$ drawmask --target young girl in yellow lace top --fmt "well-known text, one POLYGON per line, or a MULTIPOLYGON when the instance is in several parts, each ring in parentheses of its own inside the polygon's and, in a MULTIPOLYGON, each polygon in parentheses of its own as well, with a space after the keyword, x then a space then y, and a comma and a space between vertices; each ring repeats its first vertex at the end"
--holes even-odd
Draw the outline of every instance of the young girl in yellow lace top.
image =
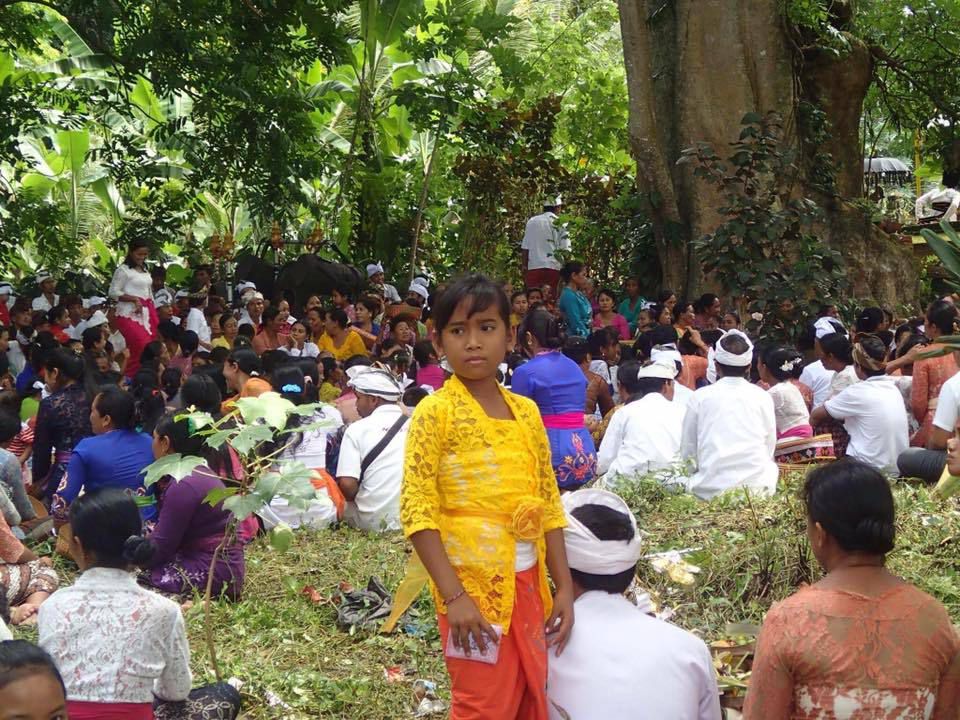
POLYGON ((496 371, 510 344, 510 304, 502 289, 483 276, 473 275, 455 283, 441 295, 433 314, 438 341, 455 373, 441 389, 418 405, 409 426, 401 504, 401 522, 430 576, 452 689, 452 720, 510 719, 547 720, 546 691, 547 644, 561 651, 573 625, 573 597, 562 532, 565 520, 552 467, 549 443, 535 403, 500 388, 496 371), (495 664, 478 660, 494 645, 498 645, 495 664), (557 591, 552 598, 547 580, 547 568, 557 591), (468 659, 448 657, 461 649, 468 659))

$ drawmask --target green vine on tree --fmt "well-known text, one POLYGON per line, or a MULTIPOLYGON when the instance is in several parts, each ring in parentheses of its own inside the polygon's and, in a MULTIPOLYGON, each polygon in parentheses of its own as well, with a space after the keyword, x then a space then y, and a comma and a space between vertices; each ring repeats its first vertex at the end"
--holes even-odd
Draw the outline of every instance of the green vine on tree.
POLYGON ((719 211, 723 219, 715 230, 696 241, 695 245, 704 273, 712 275, 735 304, 751 313, 747 327, 763 339, 780 342, 796 342, 801 312, 817 309, 816 305, 827 302, 846 286, 841 255, 819 240, 815 226, 820 212, 811 200, 789 197, 788 180, 795 175, 792 153, 785 148, 782 139, 782 122, 779 114, 749 113, 743 117, 740 138, 732 144, 729 157, 722 160, 708 143, 683 151, 683 162, 695 163, 694 176, 714 186, 722 201, 719 211))

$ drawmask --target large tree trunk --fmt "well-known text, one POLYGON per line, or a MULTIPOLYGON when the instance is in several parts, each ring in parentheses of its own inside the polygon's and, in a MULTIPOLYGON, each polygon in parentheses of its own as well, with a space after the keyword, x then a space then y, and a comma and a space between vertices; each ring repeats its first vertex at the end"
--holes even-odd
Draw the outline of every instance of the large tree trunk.
MULTIPOLYGON (((652 221, 665 284, 690 297, 702 288, 698 260, 690 251, 691 241, 713 231, 719 223, 720 200, 712 186, 694 177, 692 165, 677 163, 683 149, 707 142, 723 157, 728 145, 738 138, 744 114, 778 111, 784 120, 784 139, 791 146, 801 150, 797 120, 798 91, 805 97, 820 102, 834 135, 828 148, 838 165, 836 189, 844 197, 860 196, 859 122, 862 100, 871 76, 870 62, 847 79, 846 59, 834 64, 818 56, 800 81, 791 44, 781 23, 779 3, 763 0, 619 0, 619 5, 630 102, 630 143, 636 159, 639 191, 650 199, 652 221), (799 91, 805 82, 814 84, 799 91)), ((824 240, 844 250, 853 239, 839 236, 853 229, 848 209, 835 197, 814 191, 803 176, 794 192, 818 198, 828 214, 839 213, 843 219, 829 217, 824 224, 824 240)), ((865 225, 850 258, 856 266, 873 254, 886 253, 894 257, 892 272, 909 273, 910 254, 865 225)), ((878 297, 877 290, 891 290, 891 284, 877 279, 875 268, 868 279, 858 266, 850 268, 856 294, 896 302, 913 298, 912 283, 903 283, 893 296, 878 297)), ((860 62, 862 53, 852 53, 849 60, 860 62)))

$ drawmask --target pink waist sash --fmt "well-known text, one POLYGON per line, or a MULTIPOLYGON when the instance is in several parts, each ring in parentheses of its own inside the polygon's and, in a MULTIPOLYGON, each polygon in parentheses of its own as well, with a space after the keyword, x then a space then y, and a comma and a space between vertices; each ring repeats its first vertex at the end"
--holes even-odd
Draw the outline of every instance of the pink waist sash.
POLYGON ((551 415, 544 415, 542 418, 545 428, 550 429, 567 429, 574 430, 584 428, 584 414, 581 412, 571 412, 551 415))
POLYGON ((152 704, 126 703, 103 703, 76 701, 68 701, 67 708, 71 720, 154 720, 154 715, 152 704))
POLYGON ((797 438, 809 438, 813 437, 813 428, 808 424, 803 425, 799 425, 789 429, 783 433, 778 433, 778 440, 782 439, 797 438))

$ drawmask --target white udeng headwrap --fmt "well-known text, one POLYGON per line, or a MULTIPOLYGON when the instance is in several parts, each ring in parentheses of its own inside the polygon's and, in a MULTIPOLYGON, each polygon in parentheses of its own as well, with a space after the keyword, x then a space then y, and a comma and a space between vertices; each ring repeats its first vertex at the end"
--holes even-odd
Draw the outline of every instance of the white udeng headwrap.
POLYGON ((734 367, 747 367, 752 363, 753 355, 753 344, 747 335, 738 329, 731 329, 723 334, 716 344, 715 348, 711 348, 708 353, 707 381, 712 384, 716 382, 716 362, 734 367), (723 338, 730 335, 738 335, 744 339, 747 345, 747 350, 743 353, 738 355, 725 350, 721 345, 723 338))
POLYGON ((367 274, 369 278, 378 273, 383 273, 384 269, 381 263, 370 263, 366 267, 367 274))
POLYGON ((403 389, 389 371, 367 366, 356 366, 346 370, 349 380, 347 385, 359 393, 380 397, 395 402, 399 400, 403 393, 403 389))
POLYGON ((845 335, 845 330, 840 322, 828 317, 823 317, 818 319, 814 325, 815 331, 815 336, 818 340, 829 334, 840 333, 845 335))
POLYGON ((625 502, 617 495, 609 491, 593 489, 586 489, 562 495, 562 502, 566 513, 567 527, 563 530, 569 568, 595 575, 611 575, 624 572, 636 566, 641 556, 641 540, 635 517, 625 502), (592 504, 604 506, 625 514, 629 517, 634 530, 634 538, 630 541, 604 541, 599 539, 585 526, 573 516, 572 512, 579 507, 592 504))

